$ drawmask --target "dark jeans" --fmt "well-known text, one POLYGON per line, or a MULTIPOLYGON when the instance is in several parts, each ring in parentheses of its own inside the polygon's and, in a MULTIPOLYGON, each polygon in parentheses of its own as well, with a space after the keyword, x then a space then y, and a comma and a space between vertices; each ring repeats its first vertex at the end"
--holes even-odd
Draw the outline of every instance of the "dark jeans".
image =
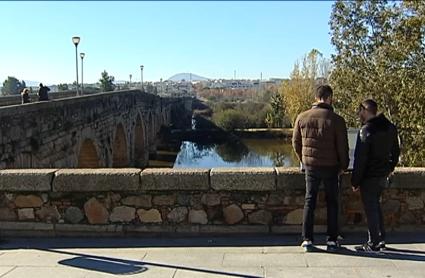
POLYGON ((371 244, 376 245, 381 241, 385 241, 385 232, 381 207, 380 200, 381 194, 383 190, 387 184, 387 177, 375 177, 373 178, 368 178, 363 181, 360 186, 361 196, 367 220, 369 239, 368 243, 371 244))
POLYGON ((309 240, 313 241, 314 237, 313 235, 314 223, 314 213, 316 206, 317 196, 320 184, 323 182, 326 196, 327 210, 327 236, 329 241, 336 241, 338 236, 338 193, 339 189, 338 182, 338 171, 333 169, 317 170, 316 169, 312 170, 307 169, 305 174, 306 182, 306 190, 304 210, 303 221, 303 227, 302 234, 303 240, 309 240))

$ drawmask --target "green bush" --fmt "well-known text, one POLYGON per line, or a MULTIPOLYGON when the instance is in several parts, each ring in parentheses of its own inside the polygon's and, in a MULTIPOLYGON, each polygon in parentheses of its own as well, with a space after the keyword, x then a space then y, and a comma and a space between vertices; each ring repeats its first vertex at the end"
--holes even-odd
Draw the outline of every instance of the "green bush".
POLYGON ((238 110, 231 109, 222 111, 213 114, 213 121, 214 121, 216 125, 227 131, 232 131, 239 128, 246 128, 247 124, 247 119, 245 114, 238 110))
POLYGON ((270 105, 266 103, 248 101, 246 102, 241 102, 237 103, 233 102, 220 102, 213 105, 213 109, 214 111, 212 119, 215 124, 220 127, 228 131, 236 129, 253 128, 258 128, 267 127, 266 122, 266 118, 267 114, 270 110, 270 105))

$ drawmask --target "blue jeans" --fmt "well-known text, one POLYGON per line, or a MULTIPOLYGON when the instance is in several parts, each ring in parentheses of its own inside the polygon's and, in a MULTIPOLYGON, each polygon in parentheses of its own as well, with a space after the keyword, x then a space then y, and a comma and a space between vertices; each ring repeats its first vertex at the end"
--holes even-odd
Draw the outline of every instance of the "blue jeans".
POLYGON ((302 234, 303 240, 309 240, 313 241, 314 237, 314 214, 316 206, 317 196, 320 184, 323 182, 325 191, 327 207, 327 241, 336 241, 338 236, 338 194, 339 190, 338 181, 338 171, 335 169, 307 169, 305 174, 306 184, 306 191, 304 209, 302 234))

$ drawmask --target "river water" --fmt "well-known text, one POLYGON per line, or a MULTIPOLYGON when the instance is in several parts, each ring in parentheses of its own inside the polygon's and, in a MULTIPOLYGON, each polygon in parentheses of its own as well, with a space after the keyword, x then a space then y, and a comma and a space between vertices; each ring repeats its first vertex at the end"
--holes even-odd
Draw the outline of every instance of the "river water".
MULTIPOLYGON (((274 166, 279 167, 299 167, 299 162, 294 152, 290 141, 279 139, 241 139, 239 143, 209 144, 203 144, 186 141, 182 142, 180 149, 175 162, 173 168, 202 168, 225 167, 270 167, 274 166)), ((353 156, 355 145, 357 129, 350 129, 348 133, 350 152, 350 168, 352 168, 353 160, 353 156)))

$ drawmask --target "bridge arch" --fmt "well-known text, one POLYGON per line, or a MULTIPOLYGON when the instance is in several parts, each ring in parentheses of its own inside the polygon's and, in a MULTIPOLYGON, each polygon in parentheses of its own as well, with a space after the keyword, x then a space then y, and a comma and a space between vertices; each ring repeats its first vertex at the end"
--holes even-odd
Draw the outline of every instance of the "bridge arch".
POLYGON ((134 162, 136 167, 142 167, 146 165, 146 133, 146 129, 140 115, 137 115, 136 123, 134 127, 134 143, 133 141, 134 149, 134 162))
POLYGON ((119 123, 116 128, 113 144, 112 151, 112 167, 117 168, 124 167, 128 167, 129 165, 128 150, 126 137, 124 128, 122 123, 119 123))
POLYGON ((98 168, 100 167, 99 162, 100 158, 99 160, 98 152, 96 148, 96 146, 92 139, 86 138, 82 143, 79 151, 77 168, 98 168))

